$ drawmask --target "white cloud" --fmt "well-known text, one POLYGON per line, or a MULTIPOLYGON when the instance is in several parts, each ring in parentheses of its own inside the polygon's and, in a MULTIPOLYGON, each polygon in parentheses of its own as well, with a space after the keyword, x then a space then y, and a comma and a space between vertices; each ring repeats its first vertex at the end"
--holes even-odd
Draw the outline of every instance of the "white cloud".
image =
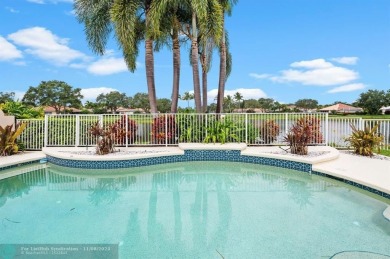
POLYGON ((14 45, 9 42, 4 38, 0 36, 0 61, 11 60, 22 58, 22 52, 15 47, 14 45))
POLYGON ((295 82, 300 83, 304 85, 327 86, 335 85, 340 84, 344 84, 355 80, 359 78, 358 72, 341 67, 331 66, 333 67, 311 69, 309 70, 299 70, 291 69, 282 71, 282 75, 280 76, 272 77, 271 80, 278 82, 295 82))
POLYGON ((356 71, 339 66, 336 66, 330 62, 323 59, 313 59, 315 60, 310 60, 294 62, 290 64, 290 69, 285 70, 281 71, 279 75, 259 74, 251 73, 250 76, 259 79, 268 79, 274 82, 282 83, 286 83, 293 82, 305 85, 322 86, 331 86, 349 83, 359 78, 359 75, 356 71))
MULTIPOLYGON (((257 88, 249 89, 251 88, 236 88, 238 89, 226 90, 225 91, 225 98, 227 95, 231 95, 233 97, 238 91, 243 97, 243 99, 257 99, 267 97, 266 93, 264 93, 261 89, 257 88)), ((210 102, 214 102, 218 94, 218 89, 213 89, 209 91, 208 92, 208 101, 210 102)))
POLYGON ((81 89, 81 94, 82 94, 84 98, 83 99, 84 101, 88 100, 91 101, 95 101, 97 96, 100 94, 106 94, 112 91, 118 91, 117 89, 105 87, 100 87, 96 88, 87 88, 81 89))
POLYGON ((338 57, 336 58, 332 58, 331 60, 341 64, 351 65, 355 65, 357 62, 359 58, 357 57, 338 57))
POLYGON ((39 4, 43 4, 46 3, 42 0, 26 0, 29 2, 39 4))
POLYGON ((88 66, 87 71, 92 74, 99 75, 109 75, 128 71, 128 69, 125 62, 123 58, 119 58, 109 57, 107 58, 103 58, 95 62, 88 66))
POLYGON ((57 65, 66 65, 70 62, 74 60, 80 59, 84 60, 88 58, 82 53, 76 50, 72 49, 68 46, 69 39, 64 38, 60 38, 45 28, 41 27, 33 27, 31 28, 23 29, 9 35, 8 34, 8 39, 12 40, 15 44, 21 46, 26 47, 26 52, 37 57, 57 65))
POLYGON ((264 79, 272 77, 272 75, 268 74, 264 74, 250 73, 249 76, 257 79, 264 79))
POLYGON ((12 13, 19 13, 19 10, 17 10, 11 7, 5 7, 5 9, 12 13))
POLYGON ((292 67, 297 68, 316 69, 323 69, 333 67, 333 64, 324 60, 325 59, 314 59, 316 60, 303 61, 295 62, 290 65, 292 67))
POLYGON ((349 92, 354 91, 362 89, 366 88, 365 87, 365 85, 361 83, 356 83, 354 84, 350 84, 337 87, 332 89, 328 91, 328 93, 332 93, 349 92))

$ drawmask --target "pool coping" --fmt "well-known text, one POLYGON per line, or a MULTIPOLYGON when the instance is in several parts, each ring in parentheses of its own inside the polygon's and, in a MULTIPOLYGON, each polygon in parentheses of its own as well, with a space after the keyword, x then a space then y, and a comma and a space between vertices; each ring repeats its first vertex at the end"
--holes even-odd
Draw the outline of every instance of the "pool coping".
MULTIPOLYGON (((374 193, 390 199, 390 173, 386 173, 387 167, 390 169, 390 161, 370 161, 374 164, 377 163, 381 164, 376 168, 372 168, 378 176, 379 180, 374 177, 369 178, 370 174, 361 171, 361 164, 366 164, 369 158, 355 156, 351 156, 348 161, 355 166, 356 174, 351 175, 337 167, 339 159, 345 159, 346 154, 342 154, 336 149, 326 146, 313 146, 309 147, 309 151, 325 151, 329 153, 323 155, 312 157, 293 156, 289 154, 284 154, 279 147, 250 146, 248 147, 244 144, 231 143, 222 145, 220 144, 205 144, 183 143, 178 146, 173 147, 158 146, 160 147, 131 147, 126 150, 143 150, 147 151, 154 150, 159 150, 159 153, 132 154, 127 156, 97 156, 93 159, 89 156, 84 156, 70 155, 58 151, 75 150, 86 150, 86 148, 65 147, 55 148, 44 148, 42 152, 27 152, 23 154, 10 157, 13 162, 4 163, 0 159, 0 173, 4 168, 8 168, 13 165, 19 165, 23 163, 30 163, 53 155, 62 159, 97 161, 109 161, 138 160, 151 159, 161 157, 165 157, 167 162, 176 162, 169 159, 176 156, 182 156, 186 151, 195 150, 201 150, 210 151, 217 150, 224 151, 233 150, 241 152, 241 156, 257 158, 282 160, 306 164, 311 166, 310 173, 332 178, 374 193), (30 156, 35 153, 37 155, 30 156)), ((140 166, 153 164, 153 163, 138 165, 140 166)), ((203 161, 201 159, 196 161, 203 161)))

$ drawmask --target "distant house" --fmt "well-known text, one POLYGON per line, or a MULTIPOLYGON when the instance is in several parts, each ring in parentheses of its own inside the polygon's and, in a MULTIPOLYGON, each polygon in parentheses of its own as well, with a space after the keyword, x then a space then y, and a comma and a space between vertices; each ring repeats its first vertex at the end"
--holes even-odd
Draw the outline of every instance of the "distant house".
POLYGON ((383 114, 389 114, 390 112, 390 106, 386 106, 388 107, 383 107, 379 109, 382 113, 383 114))
POLYGON ((249 113, 265 113, 266 111, 266 110, 259 108, 246 108, 240 109, 242 108, 237 108, 232 110, 232 113, 247 113, 249 110, 249 113))
POLYGON ((356 107, 348 105, 341 103, 340 103, 320 109, 321 112, 330 112, 343 113, 347 113, 351 114, 361 112, 363 112, 363 109, 359 107, 356 107))
POLYGON ((145 111, 141 108, 125 108, 121 107, 117 109, 116 112, 120 114, 145 114, 145 111))
MULTIPOLYGON (((44 112, 44 114, 57 114, 55 108, 50 106, 47 106, 43 108, 44 112)), ((76 108, 66 107, 65 110, 67 111, 66 113, 76 114, 80 114, 81 112, 81 110, 76 108)), ((62 107, 61 109, 61 113, 64 109, 62 107)))

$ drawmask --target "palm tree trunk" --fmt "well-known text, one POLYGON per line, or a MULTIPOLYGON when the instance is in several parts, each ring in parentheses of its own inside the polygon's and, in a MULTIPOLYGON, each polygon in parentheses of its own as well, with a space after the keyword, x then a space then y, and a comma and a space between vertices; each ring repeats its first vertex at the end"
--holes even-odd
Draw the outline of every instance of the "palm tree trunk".
MULTIPOLYGON (((207 112, 207 91, 208 87, 207 76, 207 71, 204 69, 202 69, 202 102, 203 112, 207 112)), ((206 59, 207 57, 204 55, 202 58, 206 59)), ((205 59, 203 62, 207 62, 205 59)))
MULTIPOLYGON (((149 36, 145 36, 145 61, 146 75, 148 91, 148 95, 150 104, 150 112, 153 113, 157 113, 157 102, 155 86, 154 65, 153 43, 153 38, 152 40, 149 36)), ((145 18, 145 22, 147 29, 149 26, 149 18, 150 4, 150 0, 147 4, 146 9, 145 18)))
POLYGON ((200 113, 202 110, 201 104, 200 87, 199 73, 198 62, 198 49, 197 34, 196 15, 194 12, 192 15, 192 37, 191 52, 191 56, 193 75, 194 95, 195 105, 195 109, 197 113, 200 113))
POLYGON ((221 41, 220 52, 220 62, 219 81, 218 90, 217 105, 217 109, 216 113, 221 113, 223 109, 224 92, 225 88, 226 76, 226 48, 225 35, 225 31, 223 28, 223 33, 221 41))
POLYGON ((151 113, 157 113, 157 104, 155 88, 154 67, 153 43, 153 40, 149 39, 146 39, 145 42, 145 58, 146 76, 147 80, 148 94, 150 105, 150 109, 151 113))
POLYGON ((180 47, 178 33, 176 26, 174 26, 172 39, 173 45, 173 77, 172 96, 171 113, 177 113, 178 104, 179 92, 180 72, 180 47))

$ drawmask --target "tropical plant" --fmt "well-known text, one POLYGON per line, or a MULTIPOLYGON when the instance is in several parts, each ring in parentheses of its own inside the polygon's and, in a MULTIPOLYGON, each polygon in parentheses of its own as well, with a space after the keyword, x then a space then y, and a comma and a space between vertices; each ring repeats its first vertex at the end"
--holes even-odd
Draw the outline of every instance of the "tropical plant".
POLYGON ((111 1, 99 0, 95 1, 85 0, 75 0, 75 7, 76 15, 80 22, 84 24, 87 40, 90 47, 94 52, 100 55, 104 55, 106 50, 109 34, 114 30, 116 38, 123 51, 123 55, 128 68, 133 73, 136 68, 136 61, 139 50, 139 44, 143 39, 145 42, 145 66, 150 110, 153 114, 157 112, 157 101, 155 88, 154 65, 153 46, 154 40, 152 30, 152 23, 150 15, 152 0, 118 1, 111 1))
POLYGON ((221 5, 223 10, 222 17, 222 36, 220 39, 219 47, 220 59, 219 81, 218 85, 217 106, 217 113, 222 112, 223 106, 225 87, 226 80, 229 75, 231 71, 232 63, 232 58, 228 47, 227 34, 225 28, 225 13, 231 15, 233 5, 237 3, 238 0, 218 0, 219 4, 221 5))
POLYGON ((240 104, 242 104, 241 101, 243 101, 243 96, 240 92, 236 92, 234 95, 234 99, 237 101, 238 107, 239 108, 241 108, 241 113, 243 110, 242 108, 244 107, 240 104))
POLYGON ((280 132, 280 128, 279 126, 274 120, 270 119, 263 122, 260 127, 260 135, 265 144, 270 144, 275 141, 280 132))
POLYGON ((185 92, 183 95, 182 97, 181 95, 181 100, 183 100, 187 101, 187 108, 189 108, 189 101, 194 99, 194 94, 189 92, 185 92))
POLYGON ((115 127, 118 131, 115 135, 115 139, 117 144, 120 145, 125 145, 126 143, 126 137, 127 139, 127 143, 130 144, 134 143, 136 139, 138 126, 137 127, 137 123, 133 120, 129 119, 126 115, 122 115, 120 119, 115 122, 115 127), (126 127, 126 121, 127 123, 127 130, 126 127))
POLYGON ((288 134, 283 138, 289 145, 291 149, 291 153, 295 154, 306 155, 308 152, 308 148, 307 148, 309 144, 321 143, 323 139, 323 136, 321 132, 321 128, 320 121, 318 118, 311 116, 305 116, 298 119, 291 127, 288 134))
POLYGON ((378 124, 371 128, 367 126, 362 130, 357 129, 354 125, 350 125, 352 129, 352 134, 346 140, 349 142, 353 149, 355 153, 360 155, 367 156, 372 156, 373 154, 374 149, 377 148, 379 154, 380 150, 379 146, 383 140, 383 136, 380 136, 378 132, 377 131, 379 126, 379 122, 378 124))
POLYGON ((205 117, 203 116, 191 115, 183 116, 177 115, 176 118, 178 127, 179 141, 182 142, 186 143, 193 142, 201 142, 204 138, 204 134, 205 132, 201 129, 204 129, 205 121, 205 117))
POLYGON ((121 139, 125 133, 124 130, 121 130, 116 123, 110 125, 105 128, 102 127, 100 122, 96 122, 96 123, 92 125, 89 131, 90 131, 91 135, 97 138, 97 142, 96 153, 99 155, 103 155, 116 152, 115 151, 115 138, 118 138, 118 135, 121 139))
POLYGON ((7 156, 15 154, 19 151, 19 146, 17 142, 17 139, 26 127, 26 123, 19 123, 15 125, 15 129, 13 131, 13 125, 8 125, 4 127, 0 126, 0 156, 7 156))
POLYGON ((295 123, 297 124, 293 124, 289 130, 289 132, 284 138, 284 139, 288 144, 290 147, 291 153, 294 154, 303 155, 307 155, 308 151, 308 146, 311 141, 312 137, 312 128, 307 124, 301 124, 295 123))
POLYGON ((152 130, 152 135, 153 143, 156 144, 171 144, 175 143, 176 139, 176 126, 175 117, 172 115, 162 115, 164 116, 157 117, 153 119, 152 130))
POLYGON ((239 130, 237 126, 231 121, 222 119, 223 120, 218 120, 212 123, 211 124, 211 125, 206 128, 206 134, 207 134, 204 140, 204 143, 210 143, 210 142, 214 143, 214 144, 218 142, 219 143, 224 144, 228 141, 232 141, 234 140, 239 141, 239 137, 237 136, 237 132, 239 132, 239 130))
POLYGON ((322 143, 323 139, 323 135, 321 131, 321 122, 319 118, 312 116, 303 116, 296 121, 296 124, 300 125, 302 127, 308 126, 310 129, 311 133, 310 140, 309 144, 322 143))

